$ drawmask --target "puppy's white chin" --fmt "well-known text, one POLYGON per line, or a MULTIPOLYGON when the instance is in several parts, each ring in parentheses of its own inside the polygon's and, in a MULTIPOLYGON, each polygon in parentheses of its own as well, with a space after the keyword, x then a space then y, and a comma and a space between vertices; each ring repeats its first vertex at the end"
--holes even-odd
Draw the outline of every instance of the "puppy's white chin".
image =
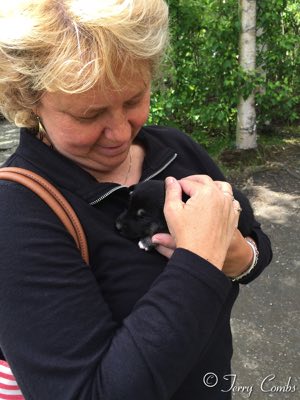
POLYGON ((146 243, 143 242, 143 240, 140 240, 138 243, 139 248, 146 251, 149 251, 149 248, 146 243))
POLYGON ((155 248, 155 246, 152 242, 150 237, 144 237, 146 238, 142 238, 138 243, 139 248, 146 251, 149 251, 155 248))

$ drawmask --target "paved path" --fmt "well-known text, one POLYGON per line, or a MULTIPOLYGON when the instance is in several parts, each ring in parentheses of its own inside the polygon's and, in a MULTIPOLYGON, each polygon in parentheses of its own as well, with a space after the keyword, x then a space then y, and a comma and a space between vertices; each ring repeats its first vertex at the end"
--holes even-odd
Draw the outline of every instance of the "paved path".
MULTIPOLYGON (((254 400, 264 400, 268 399, 281 400, 287 399, 292 400, 300 399, 300 347, 299 343, 300 323, 299 314, 300 294, 299 287, 300 265, 300 219, 299 215, 300 203, 300 151, 286 158, 281 154, 280 160, 269 169, 254 174, 242 182, 245 189, 252 201, 258 218, 262 223, 264 229, 269 235, 273 243, 274 257, 272 262, 263 275, 250 285, 241 287, 241 293, 234 308, 232 319, 232 325, 234 344, 233 371, 234 379, 234 400, 250 398, 254 400)), ((14 151, 18 141, 18 131, 8 124, 0 123, 0 164, 14 151)))
POLYGON ((255 208, 257 217, 270 237, 272 242, 274 255, 272 263, 258 279, 248 286, 241 287, 241 293, 234 309, 232 320, 234 344, 233 372, 236 376, 236 394, 234 399, 241 399, 248 398, 252 389, 251 398, 255 400, 276 399, 300 399, 300 320, 299 315, 300 293, 299 288, 300 266, 300 161, 300 147, 298 157, 298 165, 278 164, 276 168, 257 173, 250 177, 246 184, 246 188, 255 208))

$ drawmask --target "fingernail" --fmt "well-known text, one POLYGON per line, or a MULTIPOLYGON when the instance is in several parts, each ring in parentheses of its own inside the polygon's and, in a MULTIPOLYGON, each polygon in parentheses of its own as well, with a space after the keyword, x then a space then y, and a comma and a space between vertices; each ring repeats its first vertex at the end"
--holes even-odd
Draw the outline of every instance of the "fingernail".
POLYGON ((153 235, 151 238, 152 243, 157 244, 159 241, 156 235, 153 235))
POLYGON ((166 185, 170 185, 174 184, 176 180, 175 179, 174 177, 167 177, 165 181, 166 183, 166 185))

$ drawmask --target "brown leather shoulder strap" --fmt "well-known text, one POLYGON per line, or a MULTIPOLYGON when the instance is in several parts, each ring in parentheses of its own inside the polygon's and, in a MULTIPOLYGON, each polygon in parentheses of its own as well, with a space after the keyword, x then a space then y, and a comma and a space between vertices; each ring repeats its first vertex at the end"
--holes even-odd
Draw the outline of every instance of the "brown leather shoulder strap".
POLYGON ((77 246, 81 253, 83 260, 89 265, 89 258, 87 242, 82 226, 78 218, 71 205, 57 189, 45 179, 33 172, 25 169, 14 167, 7 167, 5 168, 0 168, 0 179, 13 181, 27 187, 40 197, 55 213, 72 236, 77 246))

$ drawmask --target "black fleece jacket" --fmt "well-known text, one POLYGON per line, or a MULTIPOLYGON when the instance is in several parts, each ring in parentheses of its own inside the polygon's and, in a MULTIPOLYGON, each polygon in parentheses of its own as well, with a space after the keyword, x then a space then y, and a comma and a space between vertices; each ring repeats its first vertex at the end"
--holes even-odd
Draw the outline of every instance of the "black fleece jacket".
MULTIPOLYGON (((113 183, 99 183, 89 174, 71 161, 37 140, 28 130, 22 128, 19 148, 4 165, 27 168, 43 176, 54 184, 71 203, 83 225, 89 243, 90 265, 85 265, 69 234, 46 204, 32 192, 18 184, 0 181, 1 256, 0 261, 0 346, 4 357, 9 363, 27 400, 206 400, 222 400, 230 398, 229 387, 230 360, 232 355, 232 343, 230 327, 230 312, 238 293, 238 284, 230 281, 222 272, 200 257, 183 249, 177 249, 169 261, 156 252, 146 253, 139 249, 136 242, 121 237, 114 228, 114 222, 127 202, 129 189, 113 183), (211 371, 219 377, 218 385, 207 387, 202 380, 211 371)), ((209 174, 213 179, 224 180, 223 175, 202 148, 188 137, 175 129, 155 127, 144 127, 136 138, 145 147, 146 153, 141 180, 174 176, 178 178, 197 173, 209 174)), ((269 241, 257 222, 252 234, 258 245, 260 256, 256 268, 242 283, 247 283, 260 274, 270 261, 272 255, 269 241)))

